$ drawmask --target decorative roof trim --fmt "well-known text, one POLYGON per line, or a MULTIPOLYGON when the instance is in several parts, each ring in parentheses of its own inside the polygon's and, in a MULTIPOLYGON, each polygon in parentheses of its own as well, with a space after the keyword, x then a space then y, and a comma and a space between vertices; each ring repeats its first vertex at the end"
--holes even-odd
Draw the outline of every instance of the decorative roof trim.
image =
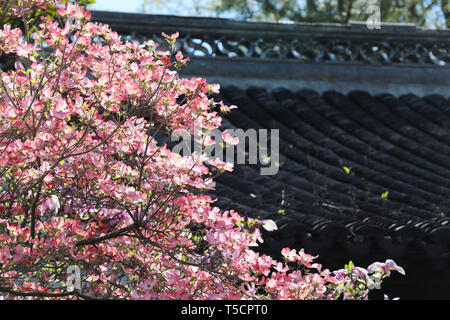
POLYGON ((268 23, 246 22, 227 19, 138 14, 92 11, 93 20, 108 24, 125 39, 132 41, 152 40, 165 46, 161 34, 179 32, 180 36, 176 45, 191 61, 181 73, 187 76, 200 76, 223 84, 271 86, 284 86, 289 88, 308 87, 318 91, 335 90, 346 93, 350 90, 361 89, 373 94, 386 93, 397 95, 412 93, 421 95, 440 94, 450 98, 450 30, 425 30, 410 24, 382 24, 379 30, 369 30, 364 23, 336 24, 284 23, 268 23))
POLYGON ((161 42, 160 32, 180 32, 181 36, 178 43, 180 49, 189 55, 196 56, 281 60, 296 60, 304 62, 352 62, 360 64, 376 64, 429 65, 448 66, 450 62, 450 30, 424 30, 409 24, 382 24, 379 30, 369 30, 364 23, 336 24, 284 23, 269 23, 245 22, 227 19, 169 16, 103 12, 93 12, 93 19, 109 24, 112 28, 129 39, 138 40, 152 39, 161 42))

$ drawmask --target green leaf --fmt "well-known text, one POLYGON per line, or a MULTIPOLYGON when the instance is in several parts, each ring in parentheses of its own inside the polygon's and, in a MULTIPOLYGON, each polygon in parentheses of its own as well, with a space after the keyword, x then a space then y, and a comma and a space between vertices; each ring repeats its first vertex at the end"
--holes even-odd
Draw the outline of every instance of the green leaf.
POLYGON ((388 190, 386 191, 381 194, 381 198, 383 199, 387 199, 388 195, 389 195, 389 191, 388 190))
POLYGON ((285 210, 284 209, 280 209, 279 211, 278 209, 278 214, 285 215, 285 210))
POLYGON ((349 261, 348 265, 344 266, 347 268, 345 269, 352 270, 355 266, 353 262, 354 261, 349 261))
POLYGON ((351 169, 349 167, 343 166, 343 170, 348 174, 352 173, 351 172, 351 169))
POLYGON ((271 160, 271 159, 267 154, 263 154, 261 157, 261 159, 260 159, 263 164, 269 164, 271 160))

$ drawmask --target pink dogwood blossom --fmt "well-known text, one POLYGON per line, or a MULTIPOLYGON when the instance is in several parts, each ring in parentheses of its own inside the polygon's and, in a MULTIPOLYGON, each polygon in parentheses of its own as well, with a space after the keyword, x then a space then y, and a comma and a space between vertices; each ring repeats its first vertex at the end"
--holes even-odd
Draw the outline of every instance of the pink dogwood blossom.
MULTIPOLYGON (((160 51, 154 42, 133 43, 124 41, 106 25, 90 22, 90 12, 74 3, 61 5, 61 1, 11 1, 13 15, 30 22, 37 9, 56 3, 57 17, 44 18, 29 40, 20 29, 5 25, 0 29, 0 51, 15 58, 16 70, 0 72, 0 298, 14 299, 20 297, 49 298, 186 299, 307 299, 367 298, 366 291, 353 291, 354 274, 346 269, 334 274, 301 249, 283 248, 283 262, 253 249, 264 241, 260 227, 270 232, 278 229, 274 221, 243 217, 233 210, 223 211, 215 205, 216 200, 203 191, 215 188, 213 176, 234 169, 231 163, 208 159, 205 153, 181 156, 156 140, 156 135, 169 136, 174 130, 207 132, 221 127, 221 118, 214 109, 217 104, 210 95, 219 93, 219 84, 208 84, 204 78, 181 78, 176 69, 189 60, 180 53, 173 52, 179 34, 163 35, 173 51, 160 51), (81 267, 82 292, 66 290, 65 269, 74 265, 81 267), (77 27, 70 28, 62 22, 77 21, 77 27)), ((368 273, 355 268, 354 273, 361 281, 374 270, 389 276, 391 270, 405 271, 392 261, 370 266, 368 273)), ((223 131, 222 136, 226 144, 237 145, 238 139, 223 131)), ((226 106, 220 102, 221 111, 228 112, 237 106, 226 106)), ((212 144, 211 140, 204 139, 206 145, 212 144)))

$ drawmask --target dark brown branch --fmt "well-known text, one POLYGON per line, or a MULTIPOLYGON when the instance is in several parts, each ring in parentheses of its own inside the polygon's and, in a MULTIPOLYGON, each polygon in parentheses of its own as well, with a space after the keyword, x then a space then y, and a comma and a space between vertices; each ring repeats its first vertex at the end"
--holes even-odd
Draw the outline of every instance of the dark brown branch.
POLYGON ((137 224, 132 224, 130 225, 99 237, 85 239, 80 241, 76 242, 76 246, 93 245, 109 239, 115 238, 123 235, 129 231, 133 230, 133 229, 137 228, 137 224))

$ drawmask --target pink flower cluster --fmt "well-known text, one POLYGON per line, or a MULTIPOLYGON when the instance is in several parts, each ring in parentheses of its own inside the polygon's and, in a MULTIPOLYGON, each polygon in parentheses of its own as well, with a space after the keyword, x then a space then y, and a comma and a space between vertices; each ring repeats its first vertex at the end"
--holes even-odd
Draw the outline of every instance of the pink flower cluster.
MULTIPOLYGON (((220 127, 221 120, 218 108, 226 112, 234 108, 213 101, 209 94, 218 92, 218 85, 210 85, 200 78, 182 79, 171 66, 181 66, 188 60, 179 53, 161 50, 151 41, 141 43, 125 42, 106 25, 90 22, 90 14, 76 5, 68 5, 57 10, 61 18, 79 20, 79 25, 71 29, 54 19, 44 19, 30 39, 24 38, 20 29, 4 25, 0 31, 0 49, 2 53, 17 57, 16 70, 0 73, 0 295, 5 298, 35 297, 42 298, 206 299, 337 299, 353 281, 349 273, 325 270, 302 250, 282 249, 283 262, 250 249, 263 241, 259 227, 271 231, 277 228, 273 221, 259 221, 242 217, 232 210, 223 212, 213 204, 215 200, 201 192, 214 187, 213 176, 224 170, 232 171, 232 164, 209 160, 200 152, 186 157, 172 153, 165 144, 155 140, 156 135, 169 136, 173 130, 199 128, 205 132, 220 127), (64 277, 66 269, 73 264, 82 269, 82 289, 68 292, 64 277)), ((13 7, 14 12, 25 19, 34 5, 45 5, 48 1, 20 1, 20 7, 13 7)), ((371 267, 386 273, 397 267, 388 262, 371 267)), ((164 36, 172 49, 178 35, 164 36)), ((236 140, 224 132, 225 143, 236 144, 236 140)), ((366 294, 355 294, 350 298, 366 298, 366 294)))
MULTIPOLYGON (((5 0, 9 2, 9 8, 14 16, 21 17, 28 15, 39 9, 45 9, 49 6, 58 3, 53 0, 5 0)), ((2 0, 0 3, 6 1, 2 0)))

